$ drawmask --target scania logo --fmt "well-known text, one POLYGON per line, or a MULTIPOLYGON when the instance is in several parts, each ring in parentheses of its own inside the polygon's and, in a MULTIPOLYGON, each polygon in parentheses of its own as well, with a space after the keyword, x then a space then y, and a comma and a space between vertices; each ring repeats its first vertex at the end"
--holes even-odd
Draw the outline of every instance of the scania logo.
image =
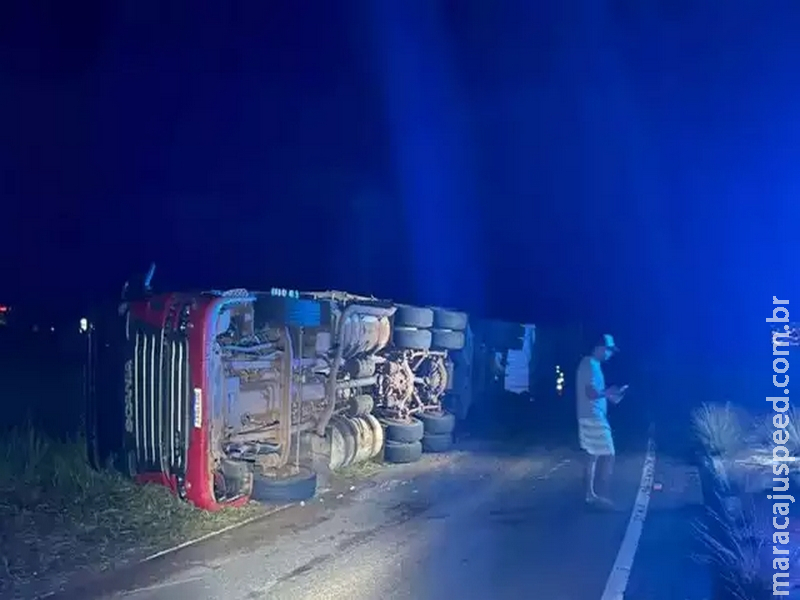
POLYGON ((134 430, 134 409, 133 386, 133 375, 132 360, 127 360, 125 364, 124 373, 125 412, 125 431, 132 434, 134 430))

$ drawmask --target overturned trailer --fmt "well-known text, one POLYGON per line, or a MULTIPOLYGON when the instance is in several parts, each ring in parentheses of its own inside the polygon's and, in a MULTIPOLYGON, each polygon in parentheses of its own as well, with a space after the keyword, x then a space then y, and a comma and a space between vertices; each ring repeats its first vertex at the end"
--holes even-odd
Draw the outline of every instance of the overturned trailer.
POLYGON ((239 291, 153 294, 149 287, 151 273, 139 295, 126 295, 115 317, 95 321, 90 334, 90 368, 88 436, 90 456, 98 467, 113 458, 117 466, 141 482, 159 483, 201 508, 212 510, 256 501, 293 501, 315 495, 321 454, 328 469, 380 456, 391 462, 417 461, 423 450, 438 452, 450 448, 455 420, 441 405, 454 377, 450 353, 464 348, 468 319, 464 313, 437 308, 413 307, 341 292, 306 293, 275 288, 267 292, 239 291))
POLYGON ((446 395, 445 402, 447 409, 454 413, 459 421, 464 421, 471 415, 483 415, 508 395, 529 398, 531 394, 535 361, 534 348, 536 340, 536 326, 496 320, 473 319, 470 323, 464 350, 450 354, 454 365, 452 386, 446 395))

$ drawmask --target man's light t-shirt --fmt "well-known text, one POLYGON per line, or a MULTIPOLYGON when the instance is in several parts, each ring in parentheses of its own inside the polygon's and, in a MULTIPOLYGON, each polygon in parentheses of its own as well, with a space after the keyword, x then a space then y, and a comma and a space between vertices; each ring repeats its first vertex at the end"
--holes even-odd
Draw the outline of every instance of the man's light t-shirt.
POLYGON ((599 417, 605 419, 607 415, 607 401, 605 397, 594 399, 590 398, 587 394, 587 385, 592 384, 596 390, 601 391, 605 390, 605 381, 600 362, 595 357, 587 356, 581 360, 577 371, 576 384, 577 406, 577 414, 578 418, 586 418, 599 417))

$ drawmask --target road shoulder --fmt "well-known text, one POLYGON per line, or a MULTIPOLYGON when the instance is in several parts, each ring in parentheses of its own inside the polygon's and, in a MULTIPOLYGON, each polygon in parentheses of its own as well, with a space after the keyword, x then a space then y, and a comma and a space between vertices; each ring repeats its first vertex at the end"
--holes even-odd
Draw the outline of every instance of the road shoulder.
POLYGON ((704 515, 704 508, 697 469, 669 456, 660 456, 656 464, 655 484, 651 496, 649 508, 624 600, 705 600, 711 597, 711 583, 707 565, 701 563, 699 558, 703 551, 695 533, 695 526, 704 515))

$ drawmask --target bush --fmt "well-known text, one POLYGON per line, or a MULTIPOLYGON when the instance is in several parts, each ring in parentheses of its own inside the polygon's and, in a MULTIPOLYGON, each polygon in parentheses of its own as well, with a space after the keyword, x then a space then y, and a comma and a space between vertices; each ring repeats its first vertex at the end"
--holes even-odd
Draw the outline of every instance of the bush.
POLYGON ((709 509, 707 523, 696 526, 698 534, 707 551, 705 558, 715 567, 718 580, 717 598, 736 600, 758 600, 770 598, 772 593, 770 583, 763 578, 760 562, 761 549, 765 542, 761 538, 754 525, 755 519, 751 505, 744 506, 741 502, 730 503, 720 499, 719 509, 709 509))
MULTIPOLYGON (((800 456, 800 410, 791 405, 786 414, 789 420, 786 430, 788 437, 786 447, 793 456, 800 456)), ((761 444, 771 449, 775 444, 773 436, 776 429, 773 420, 775 413, 771 413, 764 418, 759 420, 757 427, 759 431, 761 444)))
POLYGON ((705 403, 692 413, 692 425, 695 436, 708 454, 716 456, 731 456, 744 446, 744 430, 739 413, 729 402, 724 404, 717 404, 705 403))
MULTIPOLYGON (((773 425, 771 419, 746 417, 741 411, 727 404, 704 404, 692 414, 692 422, 694 433, 707 455, 700 461, 701 477, 704 482, 704 496, 708 512, 706 520, 697 526, 697 532, 706 549, 704 558, 714 566, 717 582, 715 599, 723 600, 760 600, 772 597, 771 581, 764 575, 770 565, 762 565, 765 554, 762 550, 772 541, 758 530, 754 496, 746 491, 764 475, 771 481, 771 453, 773 425)), ((792 423, 789 435, 797 445, 795 414, 791 414, 792 423)))

